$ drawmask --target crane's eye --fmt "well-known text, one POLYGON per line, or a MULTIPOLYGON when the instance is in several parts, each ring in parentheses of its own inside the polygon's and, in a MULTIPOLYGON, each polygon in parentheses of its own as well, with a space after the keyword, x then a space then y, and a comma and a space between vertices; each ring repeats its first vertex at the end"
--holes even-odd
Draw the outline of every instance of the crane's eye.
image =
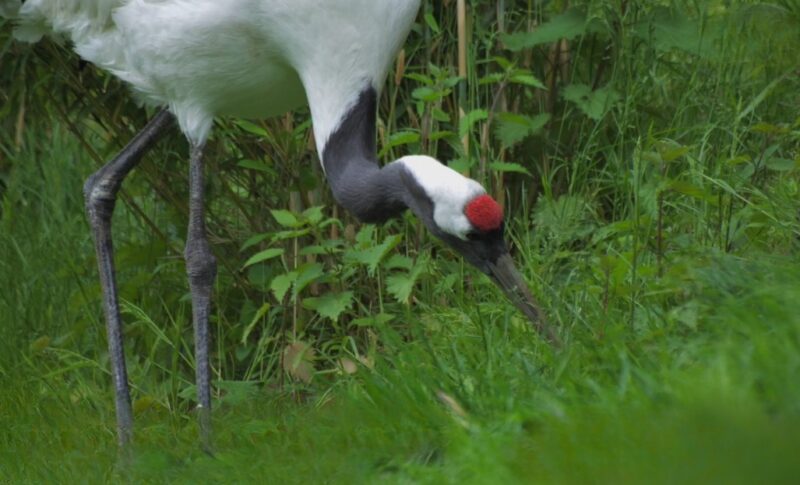
POLYGON ((466 238, 471 241, 475 241, 479 240, 481 236, 479 232, 475 231, 472 231, 466 234, 466 238))

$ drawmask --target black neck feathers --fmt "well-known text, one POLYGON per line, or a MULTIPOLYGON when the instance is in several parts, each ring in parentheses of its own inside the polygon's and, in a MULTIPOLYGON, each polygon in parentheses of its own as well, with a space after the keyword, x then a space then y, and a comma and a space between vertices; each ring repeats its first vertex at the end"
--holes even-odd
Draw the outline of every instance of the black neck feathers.
POLYGON ((336 201, 362 221, 371 223, 382 222, 397 216, 408 207, 407 200, 407 189, 404 182, 406 178, 405 169, 402 164, 392 163, 382 168, 378 167, 376 147, 376 126, 377 92, 369 85, 360 94, 356 102, 327 141, 322 154, 326 175, 336 201))

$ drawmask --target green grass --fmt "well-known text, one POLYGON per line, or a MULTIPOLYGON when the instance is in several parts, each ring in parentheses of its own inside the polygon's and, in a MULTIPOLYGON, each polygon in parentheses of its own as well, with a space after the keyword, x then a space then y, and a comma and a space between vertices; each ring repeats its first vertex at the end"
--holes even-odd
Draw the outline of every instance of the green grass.
MULTIPOLYGON (((796 455, 800 432, 800 268, 793 257, 754 251, 737 255, 696 247, 678 283, 659 283, 662 287, 680 284, 681 302, 663 315, 658 306, 641 303, 632 322, 627 309, 603 312, 600 295, 589 296, 584 288, 566 285, 553 305, 568 336, 566 350, 554 353, 534 335, 509 307, 501 310, 456 299, 451 308, 428 303, 407 314, 413 338, 407 341, 389 325, 374 329, 381 346, 373 371, 360 364, 355 375, 319 374, 312 385, 278 387, 260 382, 220 384, 226 391, 215 414, 217 456, 212 459, 199 452, 189 404, 171 395, 171 382, 147 367, 147 357, 128 351, 137 397, 154 396, 155 403, 140 402, 136 426, 136 459, 127 473, 136 481, 203 483, 271 480, 277 483, 373 483, 517 483, 656 482, 791 483, 800 471, 796 455)), ((15 172, 11 185, 13 215, 7 212, 0 242, 4 274, 0 311, 3 352, 0 361, 0 460, 3 478, 13 483, 112 481, 116 459, 113 406, 108 379, 89 238, 81 210, 80 179, 66 153, 80 153, 70 138, 56 135, 49 150, 31 155, 15 172)), ((128 212, 122 210, 117 225, 121 248, 138 227, 128 212)), ((641 283, 645 291, 658 283, 652 274, 641 283)), ((319 363, 320 368, 336 369, 336 361, 319 363)))
POLYGON ((496 15, 505 15, 506 31, 524 32, 533 19, 549 20, 561 13, 561 2, 519 4, 473 1, 467 87, 450 89, 455 63, 456 16, 440 2, 423 2, 431 21, 418 23, 406 46, 406 77, 399 86, 390 81, 382 99, 380 143, 386 159, 410 152, 432 153, 481 177, 488 187, 504 188, 515 258, 566 345, 558 352, 543 342, 491 284, 419 229, 412 217, 349 238, 348 217, 340 212, 342 245, 315 259, 299 252, 330 239, 330 231, 309 223, 309 235, 266 243, 285 229, 269 215, 272 209, 302 210, 325 203, 324 218, 335 217, 319 174, 297 175, 296 165, 314 166, 303 116, 256 124, 221 120, 209 148, 210 227, 221 270, 214 293, 215 457, 199 451, 194 406, 191 316, 181 251, 185 226, 185 145, 169 139, 127 181, 113 224, 136 422, 134 459, 128 468, 118 468, 113 400, 94 256, 81 195, 83 181, 144 119, 121 87, 91 69, 79 69, 51 43, 29 50, 2 43, 0 129, 0 483, 97 483, 124 479, 139 483, 794 483, 800 474, 800 181, 800 85, 795 75, 800 13, 794 2, 625 2, 626 7, 598 0, 582 2, 598 24, 572 37, 569 76, 559 73, 553 88, 531 88, 531 79, 555 77, 547 43, 516 51, 500 46, 496 15), (285 347, 297 339, 313 347, 312 382, 303 382, 280 362, 285 347), (304 264, 321 269, 313 285, 277 300, 271 281, 304 264), (347 293, 354 295, 338 318, 325 319, 302 304, 320 292, 347 293), (247 258, 266 247, 285 249, 285 255, 242 269, 247 258), (390 235, 403 236, 396 248, 378 261, 374 249, 390 235), (258 234, 269 238, 242 250, 245 241, 258 234), (458 106, 473 123, 461 127, 458 106), (492 106, 524 117, 486 112, 492 106), (498 79, 510 80, 499 100, 498 79), (676 19, 654 3, 683 13, 676 19), (532 128, 541 112, 548 124, 532 128), (460 127, 472 141, 464 150, 460 127))

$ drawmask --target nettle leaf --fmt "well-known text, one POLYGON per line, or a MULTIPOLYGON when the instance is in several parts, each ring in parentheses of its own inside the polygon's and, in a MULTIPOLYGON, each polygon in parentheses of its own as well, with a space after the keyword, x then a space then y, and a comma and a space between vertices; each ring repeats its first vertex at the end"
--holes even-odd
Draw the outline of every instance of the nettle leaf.
POLYGON ((287 227, 294 228, 298 227, 302 224, 293 213, 287 210, 280 209, 276 209, 270 211, 276 222, 282 226, 287 227))
POLYGON ((337 321, 340 315, 351 307, 353 298, 353 291, 348 291, 339 293, 329 293, 319 297, 308 297, 303 299, 303 307, 316 311, 319 315, 332 321, 337 321))
POLYGON ((309 263, 302 266, 297 270, 298 274, 296 279, 294 282, 293 295, 293 299, 296 299, 300 292, 324 274, 323 264, 318 263, 309 263))
POLYGON ((527 71, 521 71, 512 75, 509 79, 512 83, 524 85, 544 90, 547 90, 546 86, 537 78, 531 73, 527 71))
POLYGON ((407 303, 416 282, 423 273, 427 272, 428 266, 428 258, 420 258, 411 270, 407 272, 393 274, 387 277, 387 290, 399 303, 407 303))
POLYGON ((297 272, 291 272, 279 275, 274 278, 273 279, 270 284, 270 288, 278 302, 282 302, 286 294, 291 287, 293 283, 297 278, 297 272))
POLYGON ((563 38, 571 39, 580 35, 587 31, 587 18, 586 13, 579 9, 571 9, 563 13, 554 17, 549 21, 539 25, 536 29, 531 32, 523 32, 504 35, 501 37, 504 44, 509 50, 516 51, 542 44, 551 43, 563 38))
POLYGON ((484 120, 488 118, 488 112, 483 109, 478 109, 471 111, 461 118, 459 122, 459 136, 462 137, 466 135, 478 121, 484 120))
POLYGON ((396 147, 416 143, 420 140, 420 134, 413 131, 400 131, 390 135, 388 141, 379 154, 380 157, 387 154, 389 150, 396 147))
POLYGON ((284 249, 280 248, 270 248, 265 250, 264 250, 257 253, 247 260, 243 266, 243 269, 254 264, 269 260, 284 254, 284 249))
POLYGON ((489 164, 489 168, 497 172, 508 172, 519 173, 531 176, 531 174, 526 168, 521 165, 516 163, 502 162, 493 162, 489 164))
POLYGON ((422 86, 424 87, 417 88, 412 91, 412 98, 425 102, 434 102, 439 100, 445 97, 451 93, 451 89, 447 88, 443 89, 435 89, 434 87, 426 86, 422 86))
POLYGON ((378 266, 388 253, 398 245, 402 238, 400 235, 394 235, 392 236, 387 236, 383 243, 375 246, 363 249, 353 249, 346 254, 346 259, 368 266, 369 276, 373 276, 378 266))
POLYGON ((324 217, 323 212, 324 206, 315 206, 304 210, 302 214, 304 219, 311 225, 316 225, 320 223, 324 217))
POLYGON ((540 131, 550 119, 550 115, 545 112, 534 117, 512 113, 500 113, 498 116, 498 122, 495 130, 495 134, 500 141, 504 148, 510 148, 524 140, 526 138, 540 131))
POLYGON ((567 100, 576 104, 579 109, 586 115, 595 120, 600 120, 606 112, 610 110, 621 98, 620 94, 612 88, 606 86, 602 88, 592 91, 590 87, 584 84, 575 83, 567 86, 562 90, 562 96, 567 100))
POLYGON ((659 7, 653 10, 652 17, 633 26, 632 32, 660 51, 665 52, 676 49, 705 58, 711 58, 718 53, 716 46, 724 33, 720 23, 701 18, 691 18, 684 12, 677 12, 663 7, 659 7))

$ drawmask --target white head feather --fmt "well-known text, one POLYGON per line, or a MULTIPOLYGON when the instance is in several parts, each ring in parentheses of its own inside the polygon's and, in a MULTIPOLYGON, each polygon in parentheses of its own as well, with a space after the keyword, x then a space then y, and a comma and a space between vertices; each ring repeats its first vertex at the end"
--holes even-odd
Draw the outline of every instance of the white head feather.
POLYGON ((466 239, 466 235, 474 229, 464 213, 465 206, 476 197, 485 194, 485 189, 477 182, 464 176, 433 158, 428 156, 417 155, 403 157, 397 161, 406 167, 433 202, 434 210, 433 218, 438 227, 450 234, 461 239, 466 239))

